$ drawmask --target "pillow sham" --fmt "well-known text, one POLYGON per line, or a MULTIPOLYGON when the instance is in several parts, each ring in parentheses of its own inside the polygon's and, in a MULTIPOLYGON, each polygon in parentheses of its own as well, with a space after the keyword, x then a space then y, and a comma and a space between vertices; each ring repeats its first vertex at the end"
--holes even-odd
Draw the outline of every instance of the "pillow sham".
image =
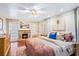
POLYGON ((68 33, 70 34, 65 34, 64 36, 64 40, 68 42, 71 42, 73 40, 73 36, 72 33, 68 33))
POLYGON ((53 32, 49 33, 49 36, 47 36, 51 39, 56 39, 57 35, 57 32, 53 32))

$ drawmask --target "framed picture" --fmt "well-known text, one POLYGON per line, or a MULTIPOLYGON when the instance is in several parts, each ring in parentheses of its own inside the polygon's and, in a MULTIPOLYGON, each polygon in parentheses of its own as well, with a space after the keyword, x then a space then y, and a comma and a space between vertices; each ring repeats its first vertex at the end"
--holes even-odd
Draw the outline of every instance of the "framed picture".
POLYGON ((19 28, 30 28, 29 24, 23 24, 19 26, 21 27, 19 28))
POLYGON ((65 26, 66 28, 65 24, 65 20, 59 17, 60 18, 56 18, 53 23, 53 30, 56 31, 65 31, 65 26))
POLYGON ((29 24, 25 24, 24 26, 23 24, 23 28, 29 28, 29 24))
POLYGON ((0 30, 3 30, 3 20, 4 19, 0 18, 0 30))

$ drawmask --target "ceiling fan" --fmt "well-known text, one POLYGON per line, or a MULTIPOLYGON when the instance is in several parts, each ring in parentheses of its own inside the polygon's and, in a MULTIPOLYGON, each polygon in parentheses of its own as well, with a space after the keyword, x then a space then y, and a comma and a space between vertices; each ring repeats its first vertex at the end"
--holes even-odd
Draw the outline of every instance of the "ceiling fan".
POLYGON ((20 6, 18 11, 19 11, 25 14, 28 13, 29 13, 33 16, 37 16, 41 13, 43 13, 41 11, 37 9, 37 10, 33 8, 26 8, 22 6, 20 6))

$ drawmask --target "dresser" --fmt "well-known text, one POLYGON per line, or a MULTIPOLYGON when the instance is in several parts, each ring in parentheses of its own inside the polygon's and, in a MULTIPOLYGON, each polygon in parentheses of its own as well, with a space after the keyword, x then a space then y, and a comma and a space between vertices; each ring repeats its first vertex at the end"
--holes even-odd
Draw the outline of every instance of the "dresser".
POLYGON ((2 35, 4 36, 0 36, 0 56, 6 56, 10 54, 10 42, 6 35, 2 35))

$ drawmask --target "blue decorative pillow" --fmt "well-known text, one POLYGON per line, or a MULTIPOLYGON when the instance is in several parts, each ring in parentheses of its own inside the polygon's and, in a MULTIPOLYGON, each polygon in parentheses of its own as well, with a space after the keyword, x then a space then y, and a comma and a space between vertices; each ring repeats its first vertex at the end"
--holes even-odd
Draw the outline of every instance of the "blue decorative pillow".
POLYGON ((57 35, 57 32, 53 32, 49 33, 49 36, 47 36, 51 39, 56 39, 57 35))

